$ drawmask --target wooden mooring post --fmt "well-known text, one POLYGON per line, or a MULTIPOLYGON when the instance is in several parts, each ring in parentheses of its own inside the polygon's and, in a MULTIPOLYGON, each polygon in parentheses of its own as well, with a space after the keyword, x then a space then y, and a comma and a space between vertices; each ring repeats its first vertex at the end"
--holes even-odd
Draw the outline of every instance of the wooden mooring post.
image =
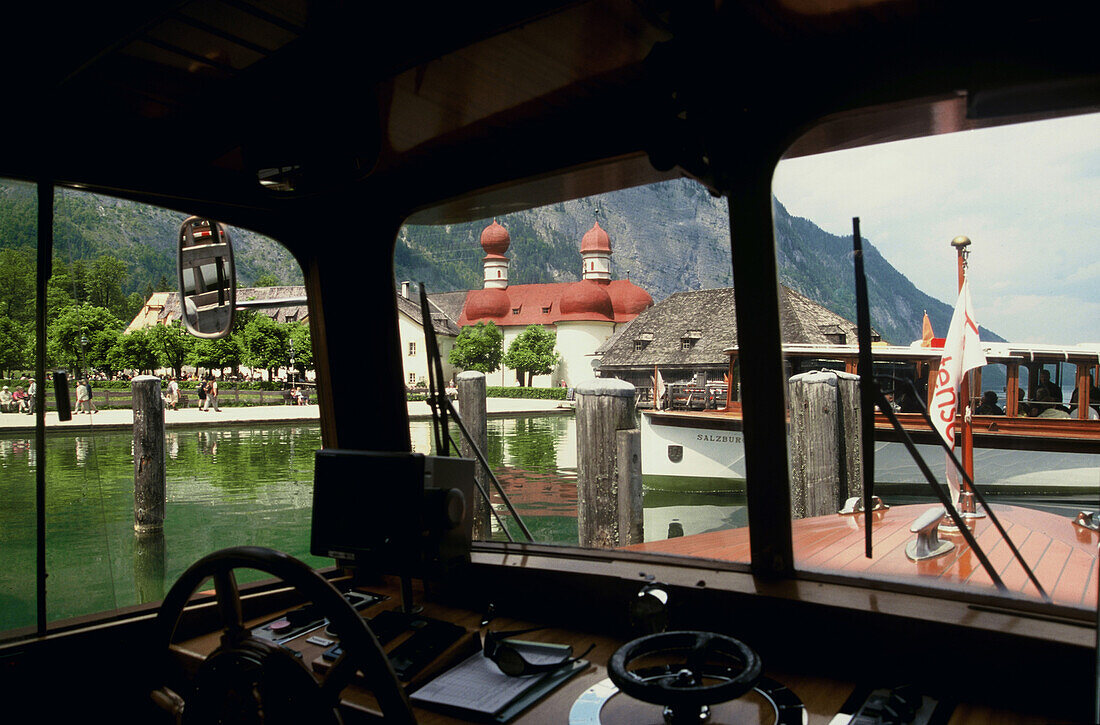
POLYGON ((790 451, 791 469, 791 497, 792 517, 799 518, 836 514, 849 496, 862 496, 861 432, 859 410, 859 375, 825 370, 800 374, 791 378, 789 389, 791 416, 790 451))
POLYGON ((640 458, 640 432, 635 426, 635 386, 617 379, 603 378, 583 382, 576 386, 576 422, 578 477, 578 525, 579 545, 583 547, 609 548, 643 542, 642 495, 640 458))
MULTIPOLYGON (((464 371, 456 376, 459 414, 466 429, 484 454, 488 456, 487 428, 486 379, 484 373, 473 371, 464 371)), ((482 540, 490 538, 490 512, 488 504, 475 487, 474 501, 467 504, 472 512, 473 520, 473 540, 482 540)), ((487 472, 481 464, 465 436, 460 436, 459 447, 461 456, 475 460, 475 477, 485 491, 492 491, 492 485, 487 472)))
POLYGON ((161 382, 158 377, 145 375, 133 378, 131 387, 133 404, 134 494, 134 529, 140 535, 152 535, 162 532, 165 514, 166 487, 164 406, 161 391, 161 382))

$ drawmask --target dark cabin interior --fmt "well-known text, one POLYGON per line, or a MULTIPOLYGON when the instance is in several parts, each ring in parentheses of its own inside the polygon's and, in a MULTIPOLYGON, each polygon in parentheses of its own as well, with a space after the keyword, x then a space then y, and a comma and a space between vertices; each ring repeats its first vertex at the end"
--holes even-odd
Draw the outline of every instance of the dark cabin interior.
MULTIPOLYGON (((919 681, 960 703, 951 722, 1092 721, 1096 683, 1096 621, 866 584, 813 580, 796 573, 792 559, 771 177, 779 158, 1100 110, 1100 56, 1083 5, 891 0, 787 0, 671 3, 654 0, 449 4, 210 0, 45 7, 7 17, 3 69, 8 103, 0 173, 35 184, 83 188, 213 218, 274 237, 294 253, 306 277, 325 447, 393 452, 410 451, 393 285, 394 238, 402 223, 437 224, 475 219, 679 176, 692 177, 729 200, 734 279, 741 353, 746 456, 752 544, 751 567, 718 567, 651 556, 475 542, 471 569, 447 594, 454 607, 476 610, 489 600, 520 618, 604 638, 594 660, 630 638, 621 604, 638 589, 638 570, 650 571, 675 590, 691 629, 718 631, 752 641, 769 668, 811 681, 803 700, 842 701, 858 683, 919 681), (365 306, 392 322, 373 329, 371 354, 365 355, 359 310, 365 306), (367 417, 358 404, 362 379, 378 381, 367 417)), ((163 653, 152 610, 145 608, 7 642, 0 649, 0 685, 12 714, 25 710, 48 722, 82 719, 153 722, 165 714, 150 704, 146 661, 163 653)), ((567 702, 558 711, 532 710, 524 721, 566 720, 567 702)), ((810 721, 829 722, 821 705, 810 721)))

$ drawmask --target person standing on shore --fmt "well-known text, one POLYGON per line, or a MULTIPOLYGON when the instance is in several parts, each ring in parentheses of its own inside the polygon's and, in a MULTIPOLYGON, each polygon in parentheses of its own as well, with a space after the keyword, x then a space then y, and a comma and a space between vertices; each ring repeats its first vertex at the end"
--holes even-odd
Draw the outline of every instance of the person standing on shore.
POLYGON ((207 392, 207 385, 206 381, 200 381, 200 382, 197 388, 197 395, 199 403, 197 408, 201 412, 205 412, 206 408, 207 392))
POLYGON ((212 406, 215 412, 221 412, 217 402, 218 390, 217 381, 211 376, 205 385, 206 389, 206 400, 204 409, 208 409, 212 406))
POLYGON ((172 410, 177 410, 177 407, 179 399, 179 387, 175 377, 174 376, 170 376, 167 389, 166 402, 172 410))
POLYGON ((27 389, 28 403, 26 411, 28 415, 32 415, 35 413, 37 402, 37 388, 36 381, 32 378, 31 378, 27 389))

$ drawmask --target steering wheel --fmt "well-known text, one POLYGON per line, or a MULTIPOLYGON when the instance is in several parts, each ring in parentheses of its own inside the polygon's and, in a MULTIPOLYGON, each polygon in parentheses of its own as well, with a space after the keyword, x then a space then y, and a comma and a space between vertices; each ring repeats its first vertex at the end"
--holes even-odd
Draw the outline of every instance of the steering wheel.
MULTIPOLYGON (((264 547, 234 547, 215 552, 199 560, 182 574, 166 596, 156 618, 156 633, 170 646, 184 608, 193 592, 210 576, 214 581, 217 608, 223 628, 219 647, 197 668, 190 694, 184 699, 182 717, 184 723, 233 722, 297 723, 306 722, 341 722, 338 710, 339 695, 360 669, 366 676, 388 723, 415 724, 410 703, 384 652, 367 623, 335 587, 302 562, 286 554, 264 547), (324 676, 316 676, 291 651, 253 636, 243 622, 240 595, 233 572, 244 567, 268 573, 293 587, 315 606, 340 634, 342 654, 324 676)), ((166 655, 164 676, 170 674, 172 658, 166 655)))
POLYGON ((762 662, 757 653, 741 641, 719 634, 695 631, 670 631, 641 637, 625 644, 614 653, 608 663, 608 674, 613 683, 625 694, 641 701, 667 706, 666 713, 672 722, 700 722, 699 713, 710 705, 734 700, 753 688, 762 675, 762 662), (654 662, 663 660, 662 654, 671 656, 673 662, 630 670, 631 664, 643 658, 654 658, 654 662), (736 660, 741 669, 720 664, 721 660, 736 660), (714 684, 706 684, 706 680, 714 680, 714 684))

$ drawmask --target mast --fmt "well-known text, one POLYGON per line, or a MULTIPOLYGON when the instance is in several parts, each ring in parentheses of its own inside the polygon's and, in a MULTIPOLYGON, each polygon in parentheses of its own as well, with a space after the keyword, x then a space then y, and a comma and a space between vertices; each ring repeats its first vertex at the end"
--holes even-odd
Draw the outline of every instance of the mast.
MULTIPOLYGON (((959 397, 960 401, 959 413, 962 417, 962 427, 961 444, 962 450, 961 463, 970 480, 974 481, 973 440, 973 432, 971 414, 971 401, 970 388, 971 374, 969 370, 961 380, 959 397)), ((966 277, 971 240, 965 236, 959 236, 952 240, 951 245, 956 248, 957 258, 958 289, 960 294, 966 277)), ((960 484, 959 512, 965 517, 977 518, 983 515, 977 512, 973 493, 969 484, 963 479, 960 484)))

